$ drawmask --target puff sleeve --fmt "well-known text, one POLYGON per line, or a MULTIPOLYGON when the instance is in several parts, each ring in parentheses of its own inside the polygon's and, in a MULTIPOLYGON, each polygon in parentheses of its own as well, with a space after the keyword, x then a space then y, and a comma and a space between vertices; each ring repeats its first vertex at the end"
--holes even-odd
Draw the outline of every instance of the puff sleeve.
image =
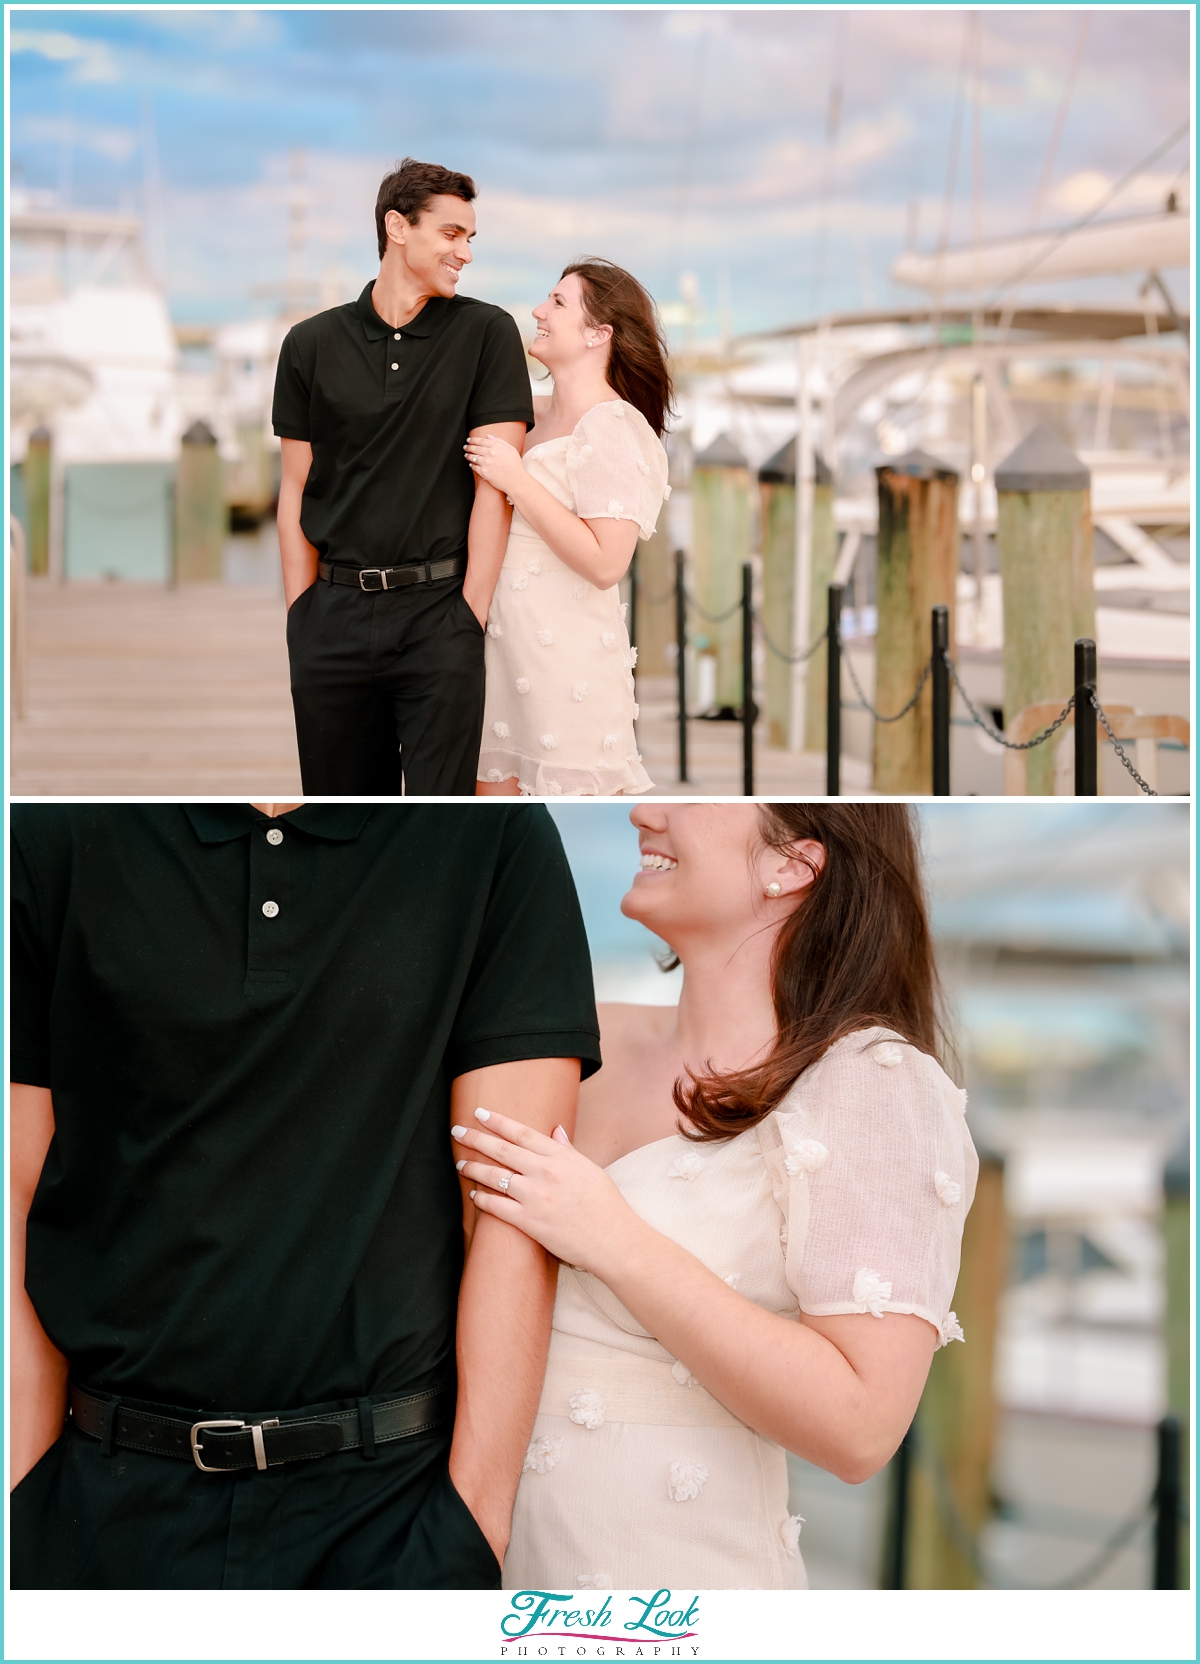
POLYGON ((596 406, 584 415, 571 436, 566 459, 568 482, 572 492, 575 512, 582 519, 624 519, 636 521, 642 538, 652 537, 662 503, 669 494, 667 456, 663 446, 641 413, 623 401, 609 401, 596 406))
POLYGON ((760 1125, 760 1137, 775 1193, 784 1215, 785 1275, 802 1311, 815 1316, 893 1312, 918 1315, 938 1329, 941 1346, 964 1337, 950 1306, 958 1273, 963 1226, 975 1192, 979 1163, 965 1122, 965 1094, 954 1086, 934 1059, 878 1027, 843 1038, 800 1078, 778 1109, 760 1125))

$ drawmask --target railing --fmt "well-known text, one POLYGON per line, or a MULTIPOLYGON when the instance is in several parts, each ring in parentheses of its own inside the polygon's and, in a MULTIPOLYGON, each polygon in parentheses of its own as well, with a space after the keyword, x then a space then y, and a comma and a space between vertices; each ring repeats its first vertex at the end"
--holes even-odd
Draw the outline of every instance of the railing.
MULTIPOLYGON (((1121 745, 1119 735, 1097 696, 1096 642, 1088 637, 1075 641, 1075 690, 1060 711, 1029 739, 1012 741, 979 711, 965 689, 951 650, 948 607, 936 606, 931 611, 931 650, 909 698, 897 712, 884 715, 867 699, 840 633, 844 585, 829 584, 827 624, 818 637, 799 653, 787 652, 773 641, 753 603, 753 577, 750 562, 743 563, 741 597, 722 613, 712 614, 686 590, 684 551, 675 551, 673 593, 675 616, 679 782, 689 784, 686 656, 689 612, 714 625, 740 612, 743 695, 737 718, 741 726, 743 793, 754 796, 755 766, 754 729, 759 713, 753 697, 753 650, 756 625, 767 650, 791 666, 808 661, 824 642, 828 647, 826 673, 826 796, 841 795, 842 709, 861 708, 879 725, 898 722, 916 707, 931 680, 931 795, 951 795, 951 690, 956 689, 973 724, 1009 753, 1029 753, 1044 744, 1070 719, 1075 729, 1074 768, 1075 796, 1095 796, 1098 790, 1098 727, 1102 727, 1119 761, 1142 792, 1155 797, 1158 793, 1141 775, 1121 745), (840 694, 843 663, 859 702, 857 707, 846 707, 840 694)), ((1187 727, 1177 719, 1133 717, 1123 711, 1113 719, 1128 735, 1159 732, 1157 725, 1177 739, 1187 727)), ((660 606, 672 598, 670 591, 656 597, 643 594, 635 566, 632 573, 629 618, 631 642, 636 632, 639 592, 643 605, 660 606)))

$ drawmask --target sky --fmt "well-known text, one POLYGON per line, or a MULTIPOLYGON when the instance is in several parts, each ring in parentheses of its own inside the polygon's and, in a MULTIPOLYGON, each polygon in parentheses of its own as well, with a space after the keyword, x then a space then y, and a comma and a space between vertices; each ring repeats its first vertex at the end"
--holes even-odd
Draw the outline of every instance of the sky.
MULTIPOLYGON (((477 258, 461 290, 522 311, 542 298, 569 257, 596 252, 630 266, 661 302, 674 302, 693 273, 706 331, 767 329, 827 310, 917 300, 892 286, 887 268, 908 241, 923 247, 1026 229, 1036 208, 1043 225, 1064 223, 1084 210, 1188 118, 1191 16, 1184 7, 1020 10, 960 9, 526 8, 228 10, 11 9, 11 168, 15 184, 84 206, 149 209, 150 251, 177 321, 210 322, 270 311, 286 275, 288 191, 303 188, 307 204, 306 272, 316 305, 353 296, 376 271, 372 202, 384 171, 405 153, 469 172, 479 184, 477 258)), ((1188 187, 1186 138, 1135 180, 1112 211, 1139 212, 1188 187)))

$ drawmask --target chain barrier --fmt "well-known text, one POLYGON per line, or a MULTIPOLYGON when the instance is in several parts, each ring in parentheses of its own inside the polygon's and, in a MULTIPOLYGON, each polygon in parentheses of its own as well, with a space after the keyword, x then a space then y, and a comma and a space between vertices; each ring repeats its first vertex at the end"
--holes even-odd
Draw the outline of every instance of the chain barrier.
POLYGON ((797 654, 792 654, 779 647, 772 639, 766 628, 765 621, 757 612, 753 615, 760 628, 765 644, 770 652, 783 662, 794 665, 807 662, 828 638, 828 629, 823 630, 808 648, 797 654))
POLYGON ((1107 717, 1094 693, 1090 697, 1098 717, 1120 761, 1145 795, 1155 796, 1161 795, 1150 787, 1131 762, 1113 733, 1107 717))
MULTIPOLYGON (((878 722, 889 724, 898 721, 912 710, 918 701, 932 671, 933 665, 932 657, 926 661, 913 694, 900 711, 891 716, 884 716, 871 705, 861 687, 849 655, 843 652, 842 661, 863 707, 878 722)), ((844 647, 839 634, 839 649, 844 647)))
POLYGON ((1017 743, 1008 741, 975 707, 960 680, 956 666, 949 652, 944 652, 943 656, 955 687, 975 722, 993 740, 1006 749, 1016 751, 1026 751, 1035 748, 1043 743, 1064 724, 1073 709, 1075 701, 1074 693, 1069 699, 1058 717, 1038 734, 1026 742, 1017 743))
POLYGON ((740 597, 725 611, 719 614, 711 614, 693 598, 685 589, 684 597, 688 606, 707 622, 715 625, 724 622, 742 609, 742 601, 740 597))
POLYGON ((653 596, 648 593, 640 577, 635 576, 634 581, 638 593, 645 605, 652 607, 658 607, 673 599, 675 595, 675 586, 673 582, 661 596, 653 596))

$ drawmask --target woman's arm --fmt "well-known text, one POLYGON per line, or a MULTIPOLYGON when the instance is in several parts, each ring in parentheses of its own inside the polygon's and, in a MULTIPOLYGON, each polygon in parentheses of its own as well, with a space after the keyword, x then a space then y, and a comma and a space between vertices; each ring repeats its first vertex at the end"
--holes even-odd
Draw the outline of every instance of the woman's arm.
MULTIPOLYGON (((477 474, 475 497, 468 528, 468 563, 462 594, 483 628, 486 624, 489 608, 505 555, 510 527, 511 509, 504 493, 493 488, 477 474)), ((525 431, 523 423, 502 423, 472 430, 469 440, 476 441, 490 435, 513 446, 523 437, 525 431)))
POLYGON ((467 459, 478 477, 505 494, 526 521, 557 557, 601 590, 616 585, 628 569, 639 534, 638 524, 631 520, 596 519, 583 521, 528 474, 516 449, 491 436, 477 439, 473 435, 466 448, 467 459))
POLYGON ((678 1244, 651 1228, 632 1211, 609 1176, 556 1134, 551 1140, 501 1115, 488 1116, 490 1132, 466 1132, 458 1141, 489 1159, 467 1162, 462 1176, 493 1188, 505 1169, 513 1174, 508 1195, 476 1187, 475 1207, 519 1227, 562 1260, 595 1273, 638 1320, 733 1414, 761 1433, 849 1483, 860 1483, 882 1467, 897 1447, 916 1410, 938 1338, 935 1328, 920 1318, 892 1313, 815 1318, 802 1313, 798 1323, 766 1311, 738 1294, 678 1244))

